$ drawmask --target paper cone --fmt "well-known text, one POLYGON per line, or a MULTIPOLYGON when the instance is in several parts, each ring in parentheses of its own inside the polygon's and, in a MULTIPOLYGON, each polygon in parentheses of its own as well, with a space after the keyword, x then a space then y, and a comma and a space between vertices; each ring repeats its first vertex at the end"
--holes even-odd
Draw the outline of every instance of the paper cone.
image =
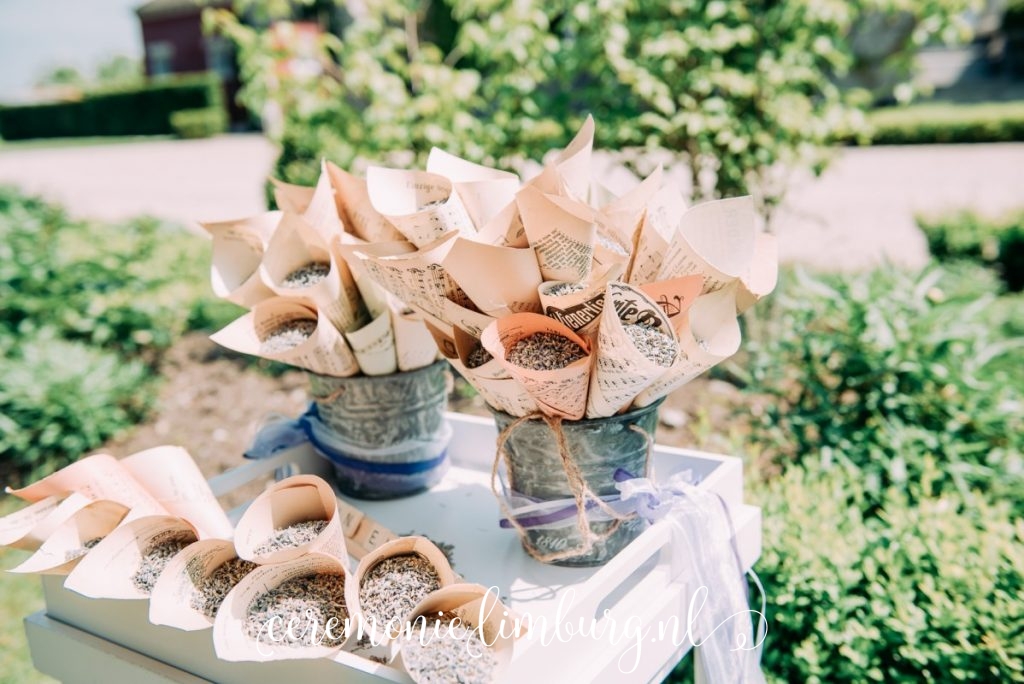
POLYGON ((540 312, 540 305, 537 289, 542 279, 533 248, 517 249, 494 246, 458 237, 441 264, 481 312, 496 317, 524 311, 540 312))
MULTIPOLYGON (((512 622, 507 617, 510 613, 493 592, 482 585, 460 584, 451 585, 434 592, 426 598, 412 611, 410 622, 423 618, 416 625, 425 622, 427 631, 423 636, 423 641, 428 647, 432 632, 430 626, 439 613, 455 613, 463 625, 478 632, 485 647, 489 648, 495 659, 495 666, 491 674, 491 681, 500 681, 513 656, 514 637, 503 635, 503 623, 512 622)), ((402 658, 402 647, 411 639, 419 639, 419 631, 411 629, 396 641, 397 664, 402 666, 418 684, 434 680, 419 678, 407 669, 402 658)))
POLYGON ((447 300, 444 305, 445 321, 477 338, 481 335, 484 329, 494 321, 497 317, 466 308, 454 302, 447 300))
POLYGON ((289 561, 308 553, 321 553, 337 557, 343 564, 347 562, 344 536, 339 517, 337 499, 330 485, 321 478, 310 475, 298 475, 283 480, 273 485, 254 500, 238 522, 235 533, 235 546, 239 557, 264 565, 289 561), (278 530, 297 523, 324 519, 329 524, 315 539, 302 545, 257 555, 257 548, 278 530))
POLYGON ((128 509, 120 504, 105 500, 88 502, 54 528, 41 545, 30 557, 9 572, 24 573, 66 575, 92 550, 84 551, 85 542, 108 536, 127 515, 128 509))
POLYGON ((474 239, 478 242, 502 247, 517 248, 527 248, 529 244, 516 201, 513 199, 481 227, 474 239))
POLYGON ((315 306, 311 301, 276 297, 260 303, 250 312, 230 324, 210 337, 215 343, 238 352, 284 362, 316 373, 338 377, 346 377, 356 374, 359 370, 358 362, 342 336, 324 314, 316 311, 315 306), (290 349, 272 353, 261 352, 261 341, 282 325, 297 320, 315 321, 316 327, 309 339, 290 349))
POLYGON ((589 343, 563 324, 540 314, 522 313, 498 319, 484 331, 481 340, 483 345, 523 387, 538 404, 540 409, 546 414, 576 420, 582 418, 585 410, 591 360, 589 343), (584 357, 559 370, 535 371, 518 367, 507 360, 508 352, 518 341, 537 333, 549 333, 564 337, 578 344, 587 353, 584 357))
POLYGON ((565 325, 582 336, 588 335, 596 330, 603 310, 606 284, 600 281, 582 283, 584 289, 564 294, 552 294, 552 290, 564 285, 575 285, 576 283, 561 281, 548 281, 541 284, 538 290, 543 309, 545 315, 565 325))
POLYGON ((331 162, 327 162, 326 168, 339 200, 339 208, 345 223, 356 237, 371 243, 398 241, 407 241, 403 234, 374 208, 368 194, 366 181, 343 170, 331 162))
POLYGON ((150 597, 149 620, 152 624, 170 626, 187 632, 211 628, 215 620, 192 604, 193 596, 202 586, 205 579, 227 562, 237 558, 233 542, 223 539, 205 539, 189 545, 172 559, 158 579, 150 597))
POLYGON ((664 175, 660 164, 651 174, 633 189, 603 206, 595 215, 595 219, 600 229, 624 246, 634 244, 635 233, 650 203, 662 186, 664 175))
MULTIPOLYGON (((248 575, 231 591, 221 605, 213 625, 213 641, 216 654, 219 659, 232 662, 245 661, 266 662, 276 660, 330 657, 340 651, 355 630, 346 614, 327 616, 333 636, 344 636, 339 644, 331 646, 322 641, 326 624, 318 624, 316 638, 307 637, 301 644, 289 645, 282 642, 286 626, 276 621, 260 634, 260 640, 248 636, 246 628, 250 607, 261 596, 279 587, 287 581, 318 574, 331 574, 345 577, 345 587, 351 581, 342 562, 336 557, 319 553, 311 553, 288 561, 259 567, 248 575)), ((302 626, 296 625, 297 630, 302 630, 302 626)))
POLYGON ((647 206, 635 236, 633 253, 627 274, 627 282, 634 285, 648 283, 657 279, 670 243, 677 230, 682 216, 686 210, 685 200, 677 188, 670 186, 663 186, 651 199, 647 206))
POLYGON ((534 248, 543 280, 581 281, 587 278, 591 271, 596 233, 593 211, 586 205, 567 198, 545 194, 533 187, 524 187, 517 195, 517 204, 530 246, 534 248))
POLYGON ((476 228, 480 229, 513 200, 519 185, 519 178, 515 174, 484 166, 467 161, 437 148, 432 148, 427 160, 426 171, 446 178, 452 182, 453 188, 460 198, 476 228))
POLYGON ((539 410, 537 403, 520 383, 511 377, 501 378, 491 378, 475 373, 475 369, 469 369, 457 358, 449 358, 449 363, 476 391, 485 402, 493 408, 517 417, 522 417, 533 414, 539 410))
POLYGON ((211 284, 214 294, 218 297, 248 308, 265 299, 273 296, 273 292, 263 280, 259 272, 259 268, 266 246, 282 217, 281 211, 275 211, 240 220, 217 222, 204 222, 199 224, 212 236, 211 284))
POLYGON ((740 277, 736 300, 738 313, 742 313, 750 308, 758 301, 772 292, 777 284, 778 274, 778 245, 775 236, 767 233, 759 233, 756 237, 755 247, 751 267, 749 272, 740 277))
POLYGON ((395 372, 398 368, 393 330, 391 324, 391 316, 389 311, 385 310, 368 324, 357 330, 345 334, 346 339, 355 355, 361 370, 365 375, 387 375, 395 372))
POLYGON ((337 260, 319 235, 298 215, 286 213, 266 250, 261 267, 262 276, 276 295, 287 298, 302 298, 311 300, 339 331, 346 332, 367 324, 368 318, 362 306, 358 289, 347 264, 342 260, 337 260), (311 263, 327 263, 330 269, 326 277, 313 285, 299 288, 285 286, 284 281, 294 270, 311 263))
POLYGON ((425 325, 423 317, 414 310, 393 299, 389 308, 395 341, 398 369, 403 372, 414 370, 430 365, 438 358, 438 351, 429 330, 425 325))
POLYGON ((634 404, 639 407, 650 405, 662 397, 684 385, 707 370, 733 355, 738 350, 741 340, 741 334, 736 314, 736 296, 735 285, 721 290, 698 297, 689 310, 687 328, 680 337, 680 353, 675 364, 658 380, 639 394, 634 404))
MULTIPOLYGON (((63 498, 59 496, 50 496, 0 518, 0 545, 25 550, 34 551, 41 545, 57 525, 69 516, 73 511, 62 517, 57 512, 63 498)), ((79 495, 82 507, 89 502, 88 498, 79 495)))
POLYGON ((188 522, 174 516, 147 516, 123 524, 112 531, 84 557, 68 576, 64 584, 66 588, 91 598, 124 599, 148 599, 148 594, 137 585, 132 577, 139 571, 144 556, 150 549, 166 542, 175 541, 194 542, 198 538, 195 530, 188 522))
POLYGON ((636 288, 623 283, 612 282, 607 285, 605 305, 598 331, 596 359, 593 365, 586 414, 587 419, 614 415, 627 408, 641 391, 667 372, 669 367, 660 365, 649 359, 640 351, 624 329, 625 325, 638 324, 660 331, 672 340, 673 356, 678 355, 678 345, 674 331, 668 318, 656 303, 636 288))
POLYGON ((688 325, 687 311, 701 293, 703 285, 703 277, 699 275, 692 275, 642 285, 637 288, 657 303, 668 318, 677 335, 681 334, 688 325))
POLYGON ((580 202, 588 202, 591 183, 592 154, 595 128, 593 117, 589 115, 580 129, 566 148, 558 154, 553 164, 564 192, 568 196, 580 202))
MULTIPOLYGON (((378 643, 394 636, 405 624, 408 619, 408 614, 392 618, 381 623, 365 611, 360 602, 360 589, 366 574, 383 560, 397 556, 415 554, 424 558, 436 570, 441 588, 455 583, 455 576, 446 557, 435 544, 425 537, 414 536, 396 538, 384 544, 363 557, 352 575, 352 581, 346 585, 346 602, 354 624, 357 624, 378 643), (397 628, 389 631, 387 622, 393 621, 397 628)), ((424 596, 411 603, 410 609, 416 605, 424 596)))
POLYGON ((280 209, 300 216, 327 242, 344 232, 344 227, 342 222, 334 189, 325 167, 325 162, 321 160, 321 172, 316 186, 312 188, 285 183, 272 178, 275 200, 280 209))
POLYGON ((442 176, 422 171, 411 171, 378 167, 370 167, 367 174, 367 190, 374 209, 389 220, 408 240, 418 247, 423 247, 452 232, 457 232, 471 235, 475 234, 475 226, 457 194, 453 193, 452 182, 442 176))

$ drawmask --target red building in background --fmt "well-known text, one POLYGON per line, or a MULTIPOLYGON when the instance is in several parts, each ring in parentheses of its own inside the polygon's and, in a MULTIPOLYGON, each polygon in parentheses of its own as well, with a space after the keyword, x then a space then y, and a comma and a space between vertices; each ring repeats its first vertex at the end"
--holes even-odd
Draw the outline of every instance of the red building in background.
POLYGON ((240 85, 234 49, 225 37, 204 35, 202 27, 202 12, 204 7, 227 8, 231 6, 230 0, 215 0, 199 5, 193 0, 152 0, 135 9, 141 25, 145 54, 145 69, 148 77, 159 77, 163 75, 215 71, 221 78, 232 123, 239 123, 248 121, 247 113, 234 101, 240 85))

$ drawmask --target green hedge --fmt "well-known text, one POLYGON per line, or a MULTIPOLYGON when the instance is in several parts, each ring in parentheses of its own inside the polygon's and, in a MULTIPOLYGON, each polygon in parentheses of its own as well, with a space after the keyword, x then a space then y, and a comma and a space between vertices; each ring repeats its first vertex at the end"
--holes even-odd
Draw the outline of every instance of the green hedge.
POLYGON ((870 135, 872 144, 925 144, 1024 141, 1024 102, 994 102, 977 104, 963 104, 933 103, 878 109, 869 113, 869 122, 873 130, 870 135))
POLYGON ((170 120, 173 113, 182 110, 213 108, 223 110, 224 105, 221 85, 217 75, 210 73, 155 80, 140 88, 102 90, 88 93, 79 101, 20 106, 0 108, 0 137, 9 140, 44 138, 137 135, 162 135, 175 133, 170 120))
POLYGON ((170 122, 175 134, 182 138, 190 139, 207 138, 225 132, 228 123, 226 111, 221 107, 209 107, 197 109, 181 110, 171 114, 170 122))
POLYGON ((1024 526, 1014 519, 1006 503, 989 503, 972 493, 934 494, 933 479, 940 476, 934 463, 928 463, 910 495, 896 487, 886 491, 876 515, 866 513, 873 505, 859 473, 838 468, 811 473, 797 467, 754 492, 763 508, 763 553, 756 566, 769 597, 767 639, 762 661, 770 682, 806 682, 812 684, 859 684, 863 682, 1024 682, 1024 526))
POLYGON ((939 260, 965 259, 979 262, 997 269, 1010 291, 1017 292, 1024 290, 1024 212, 1001 220, 992 220, 970 212, 961 212, 937 218, 918 217, 918 224, 926 236, 931 254, 939 260))

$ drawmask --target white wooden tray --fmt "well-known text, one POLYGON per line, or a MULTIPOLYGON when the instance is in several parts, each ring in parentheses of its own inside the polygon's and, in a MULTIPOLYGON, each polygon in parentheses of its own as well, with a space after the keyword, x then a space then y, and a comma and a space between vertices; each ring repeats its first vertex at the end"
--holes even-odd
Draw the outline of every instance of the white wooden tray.
MULTIPOLYGON (((454 432, 451 448, 452 468, 442 483, 428 492, 409 498, 383 502, 350 501, 396 533, 417 533, 454 546, 455 569, 469 581, 496 587, 515 612, 551 626, 544 644, 538 631, 517 641, 513 660, 503 682, 659 682, 686 653, 689 644, 671 640, 672 616, 678 616, 683 634, 691 591, 684 577, 671 577, 668 552, 669 530, 667 522, 653 525, 608 564, 600 568, 580 569, 542 565, 525 555, 514 532, 498 528, 498 508, 489 487, 490 467, 494 456, 496 432, 491 419, 449 413, 454 432), (616 644, 606 631, 602 638, 566 637, 565 624, 577 628, 582 622, 589 627, 593 619, 598 630, 614 625, 620 635, 616 644), (636 630, 649 630, 638 645, 636 630), (670 629, 659 639, 659 624, 670 629)), ((210 631, 185 632, 148 623, 148 602, 87 599, 62 587, 62 577, 43 577, 46 608, 24 620, 34 663, 39 670, 65 682, 184 682, 209 681, 246 684, 401 682, 411 681, 402 671, 344 651, 334 659, 280 661, 264 663, 229 663, 215 658, 210 631)), ((689 468, 701 479, 700 486, 719 493, 729 507, 736 532, 736 543, 744 568, 750 568, 761 552, 760 509, 743 504, 742 465, 738 458, 660 446, 655 448, 655 471, 659 479, 689 468)), ((210 480, 218 497, 281 467, 304 473, 328 474, 331 466, 307 447, 299 447, 265 460, 249 462, 210 480)), ((231 512, 236 520, 245 506, 231 512)))

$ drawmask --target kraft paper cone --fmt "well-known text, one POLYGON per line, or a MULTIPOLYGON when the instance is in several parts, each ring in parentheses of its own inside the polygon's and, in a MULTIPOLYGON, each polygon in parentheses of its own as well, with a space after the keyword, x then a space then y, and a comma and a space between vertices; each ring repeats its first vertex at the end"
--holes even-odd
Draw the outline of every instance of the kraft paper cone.
POLYGON ((530 245, 535 250, 540 271, 544 280, 580 281, 586 279, 591 272, 596 236, 593 211, 586 205, 568 198, 545 194, 533 187, 524 187, 517 195, 517 204, 530 245))
POLYGON ((738 351, 741 340, 741 333, 736 314, 736 296, 735 285, 718 291, 700 296, 690 308, 688 315, 688 326, 680 337, 680 353, 672 367, 664 375, 638 395, 634 405, 640 407, 649 405, 685 384, 738 351))
POLYGON ((437 148, 432 148, 427 160, 426 171, 445 177, 452 182, 454 191, 458 194, 477 230, 484 226, 514 199, 520 184, 517 175, 470 162, 437 148))
POLYGON ((430 365, 438 358, 438 350, 421 314, 393 299, 389 307, 395 342, 398 369, 403 372, 414 370, 430 365))
MULTIPOLYGON (((31 551, 37 550, 56 526, 70 515, 73 511, 62 517, 57 512, 63 499, 59 496, 50 496, 0 518, 0 546, 15 548, 31 551)), ((90 502, 88 498, 78 495, 78 499, 82 506, 90 502)))
POLYGON ((524 311, 539 312, 541 307, 536 289, 542 280, 533 248, 517 249, 495 246, 457 237, 442 264, 446 270, 481 312, 496 317, 524 311))
POLYGON ((150 597, 149 620, 152 624, 170 626, 187 632, 211 628, 215 620, 192 604, 193 595, 201 589, 204 580, 227 562, 237 558, 234 542, 224 539, 206 539, 191 544, 173 558, 158 579, 150 597))
POLYGON ((215 343, 238 352, 283 362, 320 374, 338 377, 348 377, 359 372, 358 362, 342 336, 322 312, 318 312, 311 301, 276 297, 260 303, 250 312, 209 337, 215 343), (316 323, 316 327, 309 339, 290 349, 274 353, 261 352, 261 341, 280 326, 297 320, 308 320, 316 323))
POLYGON ((406 241, 406 239, 391 222, 374 209, 368 193, 366 181, 343 170, 331 162, 327 162, 326 169, 336 193, 342 217, 352 234, 365 241, 372 243, 396 241, 406 241))
POLYGON ((600 281, 584 282, 585 289, 560 295, 552 294, 551 290, 563 285, 574 285, 563 281, 546 281, 538 289, 540 298, 545 315, 558 321, 582 336, 588 335, 596 330, 603 310, 606 284, 600 281))
POLYGON ((211 284, 214 294, 218 297, 248 308, 265 299, 273 296, 273 292, 261 277, 259 270, 266 246, 281 220, 282 214, 279 210, 240 220, 217 222, 203 222, 199 224, 212 236, 211 284))
POLYGON ((345 334, 346 339, 354 354, 364 375, 388 375, 398 370, 395 342, 391 321, 390 311, 385 310, 377 316, 368 324, 357 330, 345 334))
POLYGON ((527 248, 529 244, 516 201, 513 199, 487 222, 480 229, 474 239, 478 242, 502 247, 517 248, 527 248))
POLYGON ((91 598, 122 599, 147 599, 149 594, 137 585, 133 577, 139 570, 145 554, 152 548, 171 541, 194 542, 198 538, 195 530, 187 521, 171 516, 147 516, 123 524, 112 531, 84 557, 78 565, 72 570, 64 584, 65 588, 91 598))
POLYGON ((85 550, 86 542, 107 536, 119 525, 128 513, 128 509, 123 505, 110 501, 91 501, 76 511, 54 528, 38 549, 28 559, 8 572, 22 573, 67 575, 85 556, 98 546, 85 550))
POLYGON ((355 631, 347 615, 327 616, 333 636, 345 638, 333 646, 322 640, 326 624, 318 624, 315 640, 308 635, 300 644, 289 645, 282 642, 286 626, 277 621, 260 634, 259 640, 248 635, 246 629, 250 606, 260 597, 290 580, 318 574, 331 574, 345 577, 346 588, 351 581, 342 562, 336 557, 319 553, 311 553, 289 561, 260 567, 250 573, 231 591, 221 605, 213 625, 213 643, 218 659, 235 662, 242 661, 268 662, 276 660, 330 657, 340 651, 355 631))
POLYGON ((381 167, 369 167, 367 174, 367 190, 374 209, 385 217, 411 242, 418 247, 423 247, 452 232, 463 233, 467 235, 475 234, 475 226, 457 194, 453 190, 451 181, 441 176, 423 171, 392 169, 381 167))
POLYGON ((778 244, 774 235, 761 232, 756 237, 754 253, 750 271, 746 274, 740 277, 737 295, 737 313, 743 313, 774 290, 778 280, 778 244))
MULTIPOLYGON (((351 582, 347 583, 345 595, 346 603, 354 625, 358 625, 378 643, 395 636, 408 620, 408 613, 393 619, 388 623, 379 624, 375 617, 367 614, 360 602, 360 588, 367 573, 383 560, 397 556, 415 554, 424 558, 435 570, 442 588, 455 583, 455 576, 445 555, 435 544, 425 537, 417 536, 408 536, 395 539, 380 546, 363 557, 351 577, 351 582)), ((420 600, 416 600, 412 605, 415 606, 420 600)))
POLYGON ((641 285, 639 289, 656 302, 671 322, 673 329, 677 335, 681 334, 688 325, 688 319, 687 314, 690 307, 701 293, 703 286, 703 277, 699 275, 693 275, 641 285))
POLYGON ((343 564, 347 562, 344 536, 338 512, 338 501, 331 486, 324 479, 310 475, 299 475, 277 482, 255 499, 238 522, 235 533, 235 546, 239 557, 262 565, 286 562, 308 553, 323 553, 340 559, 343 564), (328 525, 315 539, 302 545, 257 555, 257 548, 265 541, 272 537, 276 531, 297 523, 318 520, 328 521, 328 525))
POLYGON ((457 358, 448 358, 449 363, 476 391, 485 402, 493 408, 517 417, 523 417, 539 411, 538 404, 518 381, 510 377, 502 378, 491 378, 482 376, 475 373, 475 369, 469 369, 457 358))
POLYGON ((108 454, 96 454, 79 460, 36 482, 17 490, 6 488, 8 493, 27 501, 34 502, 53 496, 62 496, 75 491, 91 500, 111 500, 130 508, 132 518, 150 515, 168 514, 168 512, 127 470, 117 459, 108 454))
POLYGON ((740 197, 707 202, 693 207, 684 213, 664 259, 657 280, 663 280, 686 275, 699 274, 705 277, 703 292, 712 292, 727 286, 749 271, 754 253, 756 237, 755 215, 752 198, 740 197))
POLYGON ((432 632, 431 625, 439 613, 454 613, 465 627, 478 631, 484 644, 492 653, 496 661, 491 676, 491 681, 500 681, 502 674, 511 662, 514 648, 514 637, 503 634, 502 624, 512 622, 508 619, 509 611, 492 591, 481 585, 459 583, 448 586, 429 594, 412 612, 410 618, 414 628, 404 633, 396 642, 397 664, 403 667, 417 684, 435 680, 419 678, 407 669, 402 658, 403 645, 411 639, 420 639, 420 633, 416 628, 422 621, 426 626, 426 632, 423 636, 423 641, 428 647, 432 632))
POLYGON ((633 254, 628 273, 627 282, 634 285, 648 283, 657 279, 666 253, 679 225, 682 216, 686 210, 686 203, 681 193, 673 186, 663 186, 651 199, 647 206, 635 236, 633 254))
POLYGON ((494 321, 496 317, 466 308, 449 300, 445 302, 444 310, 445 314, 445 321, 477 338, 481 335, 484 329, 494 321))
POLYGON ((362 304, 356 284, 347 264, 342 260, 337 260, 327 245, 308 223, 298 215, 286 213, 266 250, 261 267, 263 277, 275 294, 281 297, 310 299, 339 331, 345 332, 355 329, 369 321, 362 304), (287 287, 283 284, 287 276, 297 269, 311 263, 327 263, 330 269, 326 277, 317 283, 307 287, 287 287))
POLYGON ((624 329, 624 325, 637 324, 656 329, 673 339, 674 356, 678 356, 678 344, 675 333, 668 318, 655 301, 633 286, 614 282, 607 285, 605 305, 598 331, 596 359, 593 365, 586 414, 587 419, 612 416, 627 408, 638 394, 667 372, 670 367, 660 365, 649 359, 640 351, 624 329))
POLYGON ((325 167, 325 162, 321 160, 321 171, 316 186, 311 188, 286 183, 273 179, 275 202, 285 212, 299 215, 327 242, 345 231, 339 212, 335 191, 325 167))
POLYGON ((575 420, 582 418, 585 412, 592 357, 589 343, 565 325, 543 315, 530 313, 521 313, 498 319, 484 331, 481 340, 483 345, 525 389, 534 399, 545 414, 575 420), (564 337, 578 344, 585 352, 585 356, 561 369, 546 371, 533 371, 516 366, 507 360, 508 352, 518 341, 537 333, 549 333, 564 337))
POLYGON ((233 527, 192 456, 180 446, 158 446, 132 455, 122 460, 121 464, 157 501, 170 514, 185 519, 194 526, 201 538, 229 538, 233 532, 233 527))

